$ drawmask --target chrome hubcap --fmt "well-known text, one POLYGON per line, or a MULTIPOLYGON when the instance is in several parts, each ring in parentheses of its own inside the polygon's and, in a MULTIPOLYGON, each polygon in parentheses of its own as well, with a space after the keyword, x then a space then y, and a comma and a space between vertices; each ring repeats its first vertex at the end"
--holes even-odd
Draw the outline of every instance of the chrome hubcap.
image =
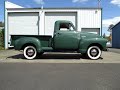
POLYGON ((98 53, 96 49, 92 49, 91 51, 91 55, 94 56, 96 56, 98 53))
POLYGON ((28 49, 27 53, 30 57, 31 56, 34 54, 34 50, 32 49, 28 49))

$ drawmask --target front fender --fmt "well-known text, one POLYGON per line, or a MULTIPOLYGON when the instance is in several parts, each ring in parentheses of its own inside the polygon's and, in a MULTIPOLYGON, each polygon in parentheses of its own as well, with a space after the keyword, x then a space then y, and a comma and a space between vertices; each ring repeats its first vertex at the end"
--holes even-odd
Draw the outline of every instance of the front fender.
POLYGON ((107 40, 103 38, 88 38, 84 39, 81 39, 79 46, 79 51, 82 53, 86 53, 89 46, 89 45, 93 44, 97 44, 101 45, 103 49, 106 49, 106 46, 107 40))
POLYGON ((41 46, 40 40, 34 37, 23 37, 18 39, 15 41, 14 49, 15 48, 17 50, 21 50, 24 45, 29 44, 27 45, 31 44, 35 45, 36 48, 38 52, 42 51, 41 46))

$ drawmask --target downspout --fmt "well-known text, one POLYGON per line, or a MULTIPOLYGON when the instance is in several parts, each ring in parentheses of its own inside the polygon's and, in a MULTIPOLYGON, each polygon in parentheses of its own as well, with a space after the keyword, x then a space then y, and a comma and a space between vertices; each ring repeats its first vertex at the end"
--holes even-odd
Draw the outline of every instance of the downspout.
POLYGON ((7 41, 7 36, 6 38, 7 32, 7 25, 6 22, 7 24, 6 19, 7 19, 6 16, 7 15, 6 12, 6 3, 5 5, 6 1, 6 0, 4 2, 4 48, 7 49, 8 48, 7 41))

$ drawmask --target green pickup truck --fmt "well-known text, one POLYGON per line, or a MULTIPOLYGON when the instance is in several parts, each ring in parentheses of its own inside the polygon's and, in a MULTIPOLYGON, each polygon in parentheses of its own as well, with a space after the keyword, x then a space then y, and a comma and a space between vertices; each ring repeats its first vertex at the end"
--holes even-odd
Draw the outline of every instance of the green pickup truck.
POLYGON ((107 40, 96 34, 80 32, 76 30, 76 29, 72 23, 73 22, 62 20, 58 20, 60 21, 56 21, 54 27, 54 31, 53 36, 47 35, 12 35, 11 38, 11 45, 14 46, 15 50, 23 50, 25 58, 29 59, 33 59, 38 55, 40 55, 44 53, 45 52, 72 52, 70 51, 74 52, 75 51, 82 54, 87 56, 91 59, 99 59, 100 55, 101 57, 102 51, 108 50, 106 48, 106 46, 107 40))

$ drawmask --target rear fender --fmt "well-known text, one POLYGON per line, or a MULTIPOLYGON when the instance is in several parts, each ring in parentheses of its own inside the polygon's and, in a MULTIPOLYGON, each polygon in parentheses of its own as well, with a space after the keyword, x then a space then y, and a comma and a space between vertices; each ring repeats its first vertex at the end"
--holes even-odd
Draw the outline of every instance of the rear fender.
POLYGON ((15 41, 14 48, 17 50, 22 50, 25 45, 30 45, 28 44, 32 45, 31 44, 35 46, 38 52, 41 52, 42 50, 41 46, 42 48, 40 40, 34 37, 23 37, 21 38, 20 38, 15 41))

